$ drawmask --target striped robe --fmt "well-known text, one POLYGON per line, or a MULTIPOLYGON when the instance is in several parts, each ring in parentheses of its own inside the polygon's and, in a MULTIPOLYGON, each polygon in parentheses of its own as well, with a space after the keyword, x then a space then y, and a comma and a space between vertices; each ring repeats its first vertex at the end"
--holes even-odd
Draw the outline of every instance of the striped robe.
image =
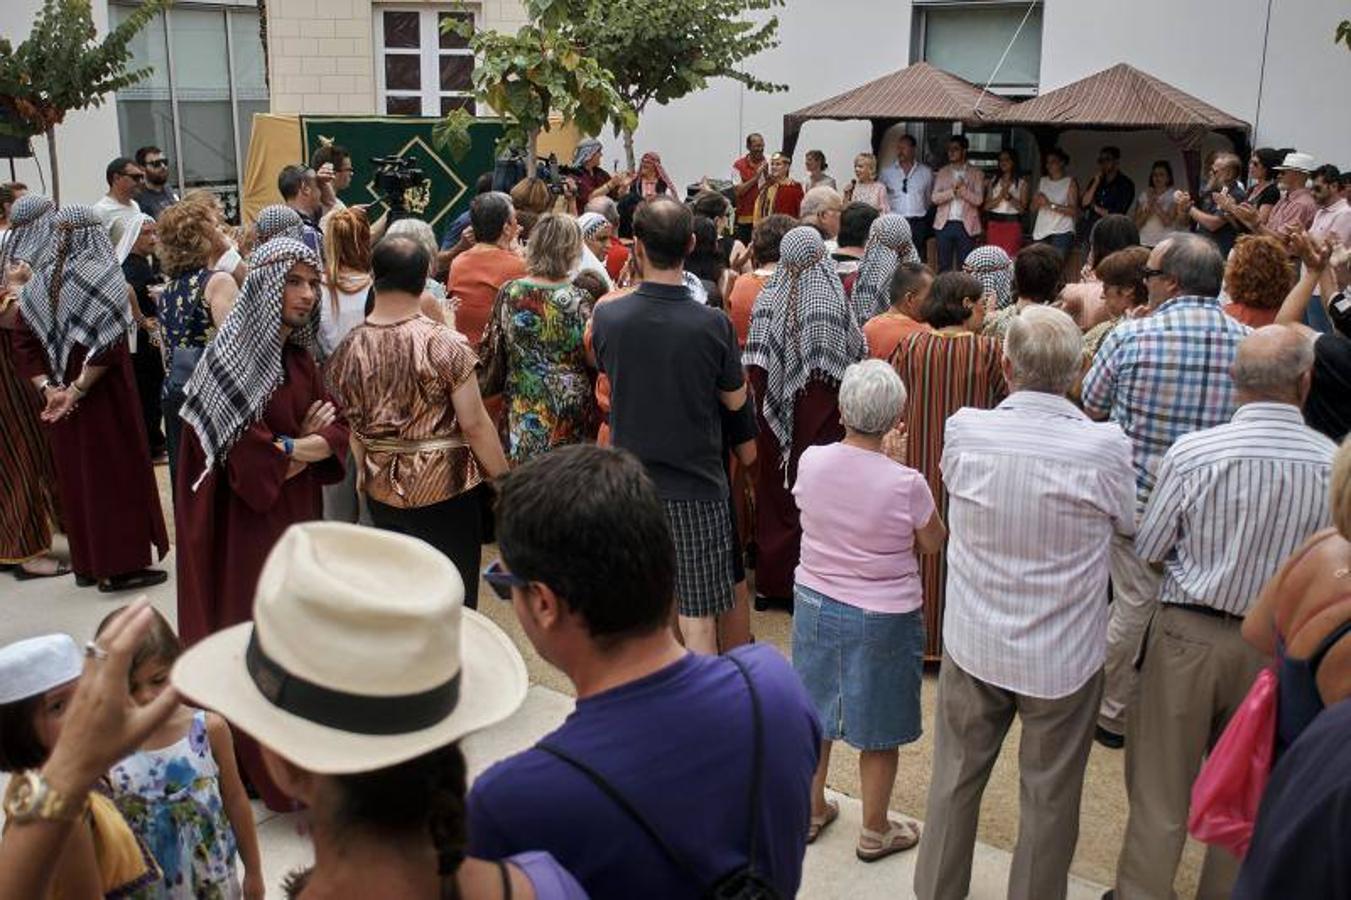
MULTIPOLYGON (((908 464, 925 475, 943 523, 947 522, 948 495, 942 481, 940 466, 947 418, 961 407, 993 408, 1007 396, 1007 387, 1001 371, 1001 341, 967 332, 944 331, 915 333, 900 344, 890 360, 907 388, 908 398, 905 417, 908 464)), ((923 593, 926 660, 941 657, 942 614, 944 605, 947 567, 945 551, 935 554, 919 554, 923 593)))
POLYGON ((0 327, 0 564, 17 564, 46 552, 51 544, 53 523, 59 521, 56 477, 49 446, 38 420, 42 405, 38 394, 16 370, 10 329, 0 327))

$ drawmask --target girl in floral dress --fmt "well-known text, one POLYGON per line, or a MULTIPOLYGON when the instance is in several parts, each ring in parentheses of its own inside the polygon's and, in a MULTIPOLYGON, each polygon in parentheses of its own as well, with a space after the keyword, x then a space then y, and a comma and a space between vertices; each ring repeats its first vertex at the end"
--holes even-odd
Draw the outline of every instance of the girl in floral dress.
MULTIPOLYGON (((174 714, 147 738, 142 748, 115 765, 108 775, 119 810, 159 863, 164 876, 154 896, 187 900, 258 900, 265 895, 258 842, 252 812, 236 765, 229 726, 218 715, 180 705, 174 714), (236 848, 243 860, 244 876, 241 886, 235 867, 236 848)), ((130 676, 132 699, 142 706, 150 703, 168 686, 170 669, 183 648, 168 623, 156 612, 155 623, 134 655, 130 676)), ((103 621, 99 633, 120 613, 119 609, 103 621)))

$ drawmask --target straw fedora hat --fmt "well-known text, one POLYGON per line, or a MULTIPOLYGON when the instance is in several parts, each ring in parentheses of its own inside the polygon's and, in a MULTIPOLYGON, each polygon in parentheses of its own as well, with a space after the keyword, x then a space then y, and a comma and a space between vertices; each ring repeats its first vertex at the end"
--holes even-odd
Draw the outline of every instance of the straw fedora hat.
POLYGON ((1276 171, 1298 171, 1306 173, 1310 173, 1317 168, 1317 161, 1311 154, 1297 152, 1292 152, 1287 154, 1281 164, 1275 167, 1276 171))
POLYGON ((226 629, 196 644, 179 658, 172 671, 172 683, 187 698, 222 715, 233 725, 298 766, 320 774, 347 774, 378 770, 420 756, 507 717, 523 702, 528 683, 524 660, 506 635, 487 618, 463 606, 463 583, 452 562, 425 542, 399 534, 337 522, 312 522, 292 526, 280 538, 263 566, 255 596, 253 622, 226 629))

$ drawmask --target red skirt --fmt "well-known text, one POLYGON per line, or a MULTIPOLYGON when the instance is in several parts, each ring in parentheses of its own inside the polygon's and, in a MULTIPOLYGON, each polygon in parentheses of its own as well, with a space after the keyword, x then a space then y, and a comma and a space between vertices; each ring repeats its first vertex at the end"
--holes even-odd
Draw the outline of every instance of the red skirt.
POLYGON ((1023 245, 1022 225, 1020 221, 1005 221, 991 220, 986 223, 987 244, 1000 247, 1012 258, 1016 255, 1023 245))

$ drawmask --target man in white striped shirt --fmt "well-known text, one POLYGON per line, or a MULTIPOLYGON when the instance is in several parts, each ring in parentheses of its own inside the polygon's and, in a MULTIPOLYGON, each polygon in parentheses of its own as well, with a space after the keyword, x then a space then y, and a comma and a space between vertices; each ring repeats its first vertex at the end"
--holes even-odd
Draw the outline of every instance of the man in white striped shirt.
MULTIPOLYGON (((1329 520, 1328 485, 1335 444, 1304 424, 1300 409, 1310 387, 1313 351, 1294 329, 1272 325, 1256 331, 1241 343, 1232 370, 1239 408, 1229 423, 1183 436, 1165 454, 1135 542, 1139 557, 1165 566, 1159 602, 1149 625, 1140 668, 1139 695, 1127 716, 1126 773, 1130 813, 1118 868, 1115 898, 1123 900, 1169 897, 1185 840, 1191 786, 1204 759, 1266 660, 1243 640, 1240 630, 1244 614, 1283 559, 1329 520)), ((1228 897, 1239 865, 1226 851, 1211 847, 1207 853, 1197 897, 1228 897)))
POLYGON ((1004 347, 1003 372, 1013 392, 994 410, 961 409, 948 420, 941 468, 950 495, 947 600, 943 632, 944 649, 935 716, 934 767, 914 886, 920 900, 967 896, 981 795, 1014 715, 1021 719, 1019 838, 1012 862, 1009 898, 1063 898, 1078 834, 1080 796, 1102 691, 1108 614, 1107 589, 1112 535, 1130 535, 1134 527, 1134 481, 1130 442, 1118 424, 1093 422, 1064 396, 1081 371, 1083 337, 1068 314, 1048 307, 1033 305, 1012 321, 1004 347))

